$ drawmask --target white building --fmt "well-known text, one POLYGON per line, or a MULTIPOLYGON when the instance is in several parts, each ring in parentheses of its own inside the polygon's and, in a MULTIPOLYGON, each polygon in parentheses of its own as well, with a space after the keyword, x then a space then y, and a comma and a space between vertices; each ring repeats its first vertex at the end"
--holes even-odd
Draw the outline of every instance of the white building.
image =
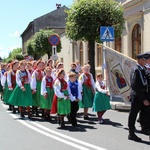
MULTIPOLYGON (((124 9, 125 25, 125 29, 122 33, 121 37, 114 40, 116 41, 108 43, 108 46, 124 54, 136 59, 136 55, 139 53, 145 52, 146 51, 150 51, 150 42, 149 38, 150 32, 150 0, 115 0, 117 1, 123 5, 124 9)), ((82 65, 88 61, 88 43, 83 41, 80 41, 76 42, 70 41, 69 46, 65 48, 69 51, 64 50, 63 48, 62 51, 59 55, 59 57, 63 56, 64 63, 67 68, 68 68, 71 61, 79 60, 81 64, 82 65)), ((95 51, 95 61, 96 71, 101 71, 102 61, 102 51, 101 47, 96 44, 95 51)), ((67 46, 66 44, 63 45, 67 46)))

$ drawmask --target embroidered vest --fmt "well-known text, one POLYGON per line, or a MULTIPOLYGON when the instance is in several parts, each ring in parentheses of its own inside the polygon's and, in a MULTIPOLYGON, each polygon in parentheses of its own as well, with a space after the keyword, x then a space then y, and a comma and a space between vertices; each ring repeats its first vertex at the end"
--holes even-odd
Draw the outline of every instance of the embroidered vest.
POLYGON ((66 81, 63 79, 58 78, 59 82, 60 80, 61 86, 61 92, 67 89, 68 86, 66 81))
POLYGON ((36 78, 38 81, 42 81, 43 75, 41 70, 36 70, 36 78))
POLYGON ((50 77, 46 76, 45 80, 46 78, 46 86, 51 88, 50 89, 54 88, 53 87, 53 79, 50 75, 50 77))
POLYGON ((91 75, 89 74, 84 74, 84 84, 88 87, 92 87, 91 79, 91 75))
POLYGON ((15 88, 16 84, 16 71, 11 71, 11 79, 12 87, 15 88))
POLYGON ((71 92, 72 95, 76 97, 77 100, 78 97, 78 80, 77 80, 74 82, 72 83, 69 79, 69 85, 71 92))
POLYGON ((22 83, 23 87, 24 85, 24 84, 29 82, 28 74, 26 70, 24 71, 19 71, 20 79, 22 83))

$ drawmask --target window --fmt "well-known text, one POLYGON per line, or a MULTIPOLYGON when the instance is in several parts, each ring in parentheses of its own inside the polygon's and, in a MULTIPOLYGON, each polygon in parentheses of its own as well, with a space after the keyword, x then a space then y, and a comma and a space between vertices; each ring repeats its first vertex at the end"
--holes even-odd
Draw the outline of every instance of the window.
POLYGON ((115 50, 119 52, 121 52, 122 45, 121 38, 120 36, 119 38, 115 38, 115 50))
POLYGON ((101 45, 97 45, 97 67, 102 66, 102 62, 103 64, 102 60, 103 61, 102 57, 103 58, 102 46, 101 45))
POLYGON ((81 41, 80 46, 80 65, 83 66, 83 43, 81 41))
POLYGON ((136 59, 136 55, 140 53, 141 53, 141 30, 140 25, 136 24, 133 29, 132 34, 132 58, 136 59))

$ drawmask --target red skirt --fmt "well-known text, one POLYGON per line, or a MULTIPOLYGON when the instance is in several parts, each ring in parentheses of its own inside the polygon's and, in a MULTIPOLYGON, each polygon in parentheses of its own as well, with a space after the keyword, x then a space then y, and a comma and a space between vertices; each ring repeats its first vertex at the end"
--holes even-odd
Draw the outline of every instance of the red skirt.
POLYGON ((49 113, 53 114, 56 114, 57 112, 57 97, 54 93, 54 95, 52 103, 51 112, 49 113))

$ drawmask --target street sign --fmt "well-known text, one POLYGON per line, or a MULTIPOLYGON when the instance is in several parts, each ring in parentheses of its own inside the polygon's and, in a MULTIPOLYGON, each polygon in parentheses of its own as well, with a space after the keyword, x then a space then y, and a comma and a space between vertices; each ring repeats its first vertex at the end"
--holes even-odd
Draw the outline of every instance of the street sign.
POLYGON ((114 28, 113 27, 101 26, 100 29, 100 40, 102 41, 106 41, 106 42, 110 41, 114 41, 114 28))
POLYGON ((52 46, 52 60, 58 60, 57 51, 57 46, 52 46))
POLYGON ((55 46, 59 44, 60 43, 60 39, 59 36, 55 35, 51 35, 48 39, 49 43, 53 46, 55 46))

